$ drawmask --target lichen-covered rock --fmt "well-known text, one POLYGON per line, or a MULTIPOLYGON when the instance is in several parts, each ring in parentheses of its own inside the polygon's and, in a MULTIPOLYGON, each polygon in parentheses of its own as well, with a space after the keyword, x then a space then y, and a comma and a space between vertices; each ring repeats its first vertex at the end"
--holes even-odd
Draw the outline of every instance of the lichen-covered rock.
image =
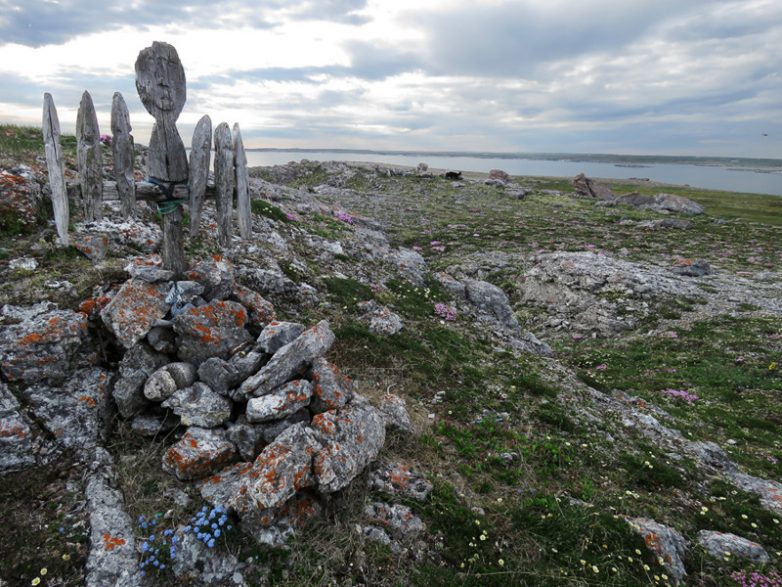
POLYGON ((179 390, 190 386, 195 382, 196 376, 196 368, 193 364, 185 362, 176 362, 167 364, 160 368, 152 374, 146 382, 143 391, 144 395, 148 400, 156 402, 161 402, 166 400, 179 390))
POLYGON ((276 353, 279 349, 293 341, 305 331, 305 327, 299 323, 271 321, 262 331, 257 340, 256 346, 265 353, 270 354, 276 353))
POLYGON ((240 303, 229 301, 214 301, 209 304, 188 309, 177 316, 174 321, 174 330, 177 336, 178 357, 182 360, 198 364, 212 357, 226 358, 252 339, 245 327, 248 318, 246 309, 240 303))
POLYGON ((76 234, 72 242, 72 245, 94 263, 99 263, 105 259, 108 252, 109 242, 108 236, 104 234, 76 234))
POLYGON ((386 306, 381 305, 373 300, 358 303, 358 308, 365 313, 360 318, 361 321, 367 323, 370 331, 374 334, 381 336, 390 336, 399 332, 403 327, 403 323, 401 317, 386 306))
POLYGON ((238 462, 225 467, 202 479, 198 485, 199 492, 204 500, 212 506, 226 506, 232 503, 232 509, 240 514, 246 513, 249 502, 239 499, 242 487, 250 481, 249 473, 253 470, 253 462, 248 462, 238 462))
POLYGON ((730 533, 724 533, 715 531, 701 530, 698 535, 698 543, 702 547, 712 556, 719 559, 724 559, 726 556, 733 557, 733 560, 740 559, 746 560, 752 563, 762 565, 771 561, 770 557, 766 551, 760 544, 730 533))
POLYGON ((397 535, 403 537, 413 537, 425 530, 425 526, 423 522, 419 517, 415 515, 409 507, 399 504, 391 504, 379 502, 374 502, 365 507, 364 513, 370 520, 397 535))
POLYGON ((434 486, 422 476, 412 470, 409 466, 399 463, 386 463, 377 467, 369 476, 369 486, 372 490, 382 492, 389 495, 407 498, 422 502, 428 499, 434 486))
POLYGON ((664 193, 660 193, 653 195, 634 193, 619 197, 618 201, 638 208, 681 213, 689 215, 699 215, 705 213, 705 208, 701 205, 685 197, 677 195, 664 193))
POLYGON ((266 443, 263 436, 261 427, 248 422, 244 415, 240 415, 235 422, 227 422, 226 435, 229 440, 233 442, 241 459, 252 462, 258 455, 266 443))
POLYGON ((346 375, 342 374, 338 367, 322 357, 314 360, 310 374, 313 385, 313 395, 311 409, 312 413, 319 413, 339 408, 350 402, 353 397, 353 383, 346 375))
POLYGON ((172 354, 176 351, 175 340, 175 334, 171 328, 160 326, 156 326, 151 329, 147 335, 147 341, 154 350, 161 353, 172 354))
POLYGON ((169 361, 166 356, 152 350, 145 343, 139 343, 128 349, 119 364, 119 378, 115 384, 112 393, 120 415, 124 418, 129 418, 143 409, 149 403, 143 392, 144 385, 152 374, 169 361))
POLYGON ((728 472, 728 477, 736 486, 744 491, 757 495, 760 499, 761 504, 770 511, 774 512, 778 515, 782 515, 782 483, 772 480, 764 479, 733 470, 728 472))
POLYGON ((33 433, 28 422, 19 411, 19 403, 4 383, 0 381, 0 474, 29 468, 36 464, 35 445, 33 433))
POLYGON ((24 396, 37 421, 64 446, 88 457, 101 440, 106 438, 109 431, 112 415, 109 391, 112 375, 108 370, 96 367, 83 369, 73 372, 70 379, 60 388, 43 385, 35 385, 24 390, 24 396))
POLYGON ((232 294, 235 284, 233 264, 228 260, 218 254, 193 266, 186 274, 188 278, 203 285, 205 289, 203 296, 208 301, 226 299, 232 294))
POLYGON ((663 559, 663 564, 666 570, 676 584, 683 582, 686 572, 684 561, 687 549, 687 544, 683 536, 673 528, 660 524, 653 520, 644 518, 627 518, 630 527, 641 535, 647 547, 658 557, 663 559))
POLYGON ((103 309, 100 314, 101 318, 106 326, 123 346, 129 349, 146 336, 152 327, 155 321, 163 318, 169 310, 169 306, 166 302, 167 286, 162 283, 150 283, 137 278, 132 278, 125 283, 110 302, 103 309))
POLYGON ((230 419, 232 406, 232 401, 214 392, 204 382, 196 382, 191 386, 177 391, 160 405, 171 410, 181 419, 181 423, 186 426, 195 426, 205 428, 214 428, 222 425, 230 419))
POLYGON ((185 481, 202 478, 210 475, 219 470, 236 458, 236 451, 234 445, 226 439, 224 431, 217 429, 207 429, 191 427, 179 441, 171 446, 165 453, 162 460, 163 470, 174 475, 181 481, 185 481))
POLYGON ((246 287, 239 284, 235 284, 233 292, 233 297, 249 310, 250 315, 249 318, 250 323, 260 326, 264 326, 275 320, 276 316, 275 309, 272 303, 265 299, 258 293, 246 287))
POLYGON ((240 564, 234 555, 215 548, 209 548, 191 532, 187 533, 179 532, 177 556, 171 561, 171 568, 177 580, 189 584, 220 587, 242 587, 247 585, 239 569, 240 564))
POLYGON ((387 393, 381 399, 379 403, 379 409, 386 426, 389 429, 397 430, 407 433, 412 433, 412 425, 409 414, 407 410, 406 403, 404 399, 394 394, 387 393))
POLYGON ((312 430, 303 424, 297 424, 290 427, 277 437, 274 442, 267 446, 255 460, 252 471, 248 475, 252 481, 247 484, 246 490, 238 499, 250 499, 257 509, 264 510, 280 506, 302 489, 314 485, 315 481, 312 470, 313 455, 321 449, 321 445, 312 430))
POLYGON ((120 221, 108 218, 104 218, 97 221, 76 224, 76 234, 101 234, 107 237, 112 248, 122 251, 129 248, 146 253, 152 253, 158 250, 162 241, 162 231, 156 223, 148 222, 132 218, 125 219, 120 221))
POLYGON ((178 426, 179 422, 179 418, 168 413, 156 413, 146 413, 135 416, 131 422, 131 429, 137 434, 141 436, 152 438, 165 435, 178 426))
POLYGON ((90 587, 103 587, 109 585, 119 587, 137 587, 141 585, 141 578, 138 573, 134 535, 130 517, 124 508, 124 500, 121 492, 115 488, 109 472, 105 470, 100 470, 89 475, 86 488, 87 509, 89 514, 90 549, 86 564, 87 576, 85 586, 90 587))
POLYGON ((389 254, 390 260, 396 265, 400 273, 413 284, 417 286, 424 286, 424 276, 426 269, 426 262, 421 254, 411 249, 401 248, 389 254))
POLYGON ((313 389, 312 385, 309 381, 301 379, 286 383, 268 394, 250 399, 247 404, 246 413, 247 421, 255 423, 281 419, 291 415, 309 405, 312 397, 313 389))
POLYGON ((514 315, 509 303, 507 296, 502 289, 490 283, 483 281, 469 279, 464 281, 466 296, 468 300, 482 312, 494 317, 500 324, 507 328, 511 328, 515 329, 519 328, 518 322, 514 315))
POLYGON ((223 395, 231 395, 230 390, 258 371, 266 358, 263 354, 253 351, 245 353, 237 353, 228 361, 215 357, 205 360, 198 368, 198 376, 200 380, 208 384, 214 391, 223 395))
POLYGON ((314 470, 319 490, 324 493, 332 493, 346 486, 363 471, 365 467, 377 457, 385 442, 385 426, 379 411, 367 404, 357 404, 355 402, 339 410, 328 411, 313 417, 312 426, 324 446, 315 456, 314 470))
POLYGON ((309 409, 304 408, 293 414, 283 419, 279 420, 261 423, 255 425, 259 431, 265 443, 272 443, 279 435, 292 425, 300 423, 309 424, 311 421, 309 409))
POLYGON ((82 355, 82 347, 87 337, 87 318, 84 314, 66 310, 57 310, 55 305, 44 302, 28 308, 4 306, 0 312, 4 325, 0 327, 0 372, 8 382, 21 382, 29 384, 40 382, 58 383, 64 381, 75 367, 86 362, 86 357, 82 355))
POLYGON ((254 538, 257 543, 277 548, 284 547, 289 539, 293 536, 296 528, 302 528, 313 519, 319 517, 322 511, 322 507, 315 497, 302 492, 295 495, 279 508, 263 511, 250 511, 241 516, 240 527, 244 533, 254 538))
POLYGON ((241 386, 241 392, 249 396, 258 396, 266 394, 285 382, 305 373, 315 359, 325 354, 334 342, 335 337, 329 326, 328 322, 324 320, 307 330, 291 342, 278 350, 267 364, 256 374, 246 380, 241 386))

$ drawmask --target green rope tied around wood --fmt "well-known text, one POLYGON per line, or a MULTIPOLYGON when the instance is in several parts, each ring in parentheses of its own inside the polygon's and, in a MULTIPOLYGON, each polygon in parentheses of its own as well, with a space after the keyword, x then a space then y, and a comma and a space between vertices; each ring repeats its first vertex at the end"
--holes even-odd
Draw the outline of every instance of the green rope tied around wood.
POLYGON ((187 204, 188 200, 184 199, 169 199, 158 202, 157 201, 158 209, 161 215, 168 215, 174 212, 178 206, 187 204))
POLYGON ((154 184, 159 187, 165 196, 164 200, 157 202, 158 210, 162 216, 171 214, 176 211, 177 207, 185 204, 189 201, 186 199, 180 199, 172 198, 177 184, 176 182, 166 182, 150 176, 151 177, 147 177, 147 181, 154 184))

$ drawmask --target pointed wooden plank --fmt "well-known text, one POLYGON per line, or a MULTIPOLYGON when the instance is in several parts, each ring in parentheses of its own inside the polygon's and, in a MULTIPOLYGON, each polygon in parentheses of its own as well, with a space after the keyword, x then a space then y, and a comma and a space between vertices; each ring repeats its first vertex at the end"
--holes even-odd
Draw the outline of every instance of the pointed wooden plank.
POLYGON ((235 184, 239 230, 242 240, 250 240, 252 233, 251 213, 248 180, 247 159, 241 135, 239 124, 235 123, 233 129, 233 141, 235 176, 235 184))
POLYGON ((132 214, 135 203, 135 188, 134 165, 135 159, 134 144, 128 109, 124 99, 120 92, 113 94, 111 117, 112 141, 112 150, 114 165, 114 175, 121 204, 122 217, 127 218, 132 214))
POLYGON ((192 139, 190 157, 190 165, 188 185, 190 196, 190 236, 198 235, 205 193, 207 185, 210 162, 212 134, 212 124, 209 115, 204 115, 196 125, 192 139))
POLYGON ((177 278, 181 278, 187 268, 186 260, 184 250, 184 241, 182 221, 183 221, 183 206, 177 206, 172 212, 163 215, 163 241, 161 253, 164 268, 173 271, 177 278))
POLYGON ((184 70, 175 48, 167 43, 153 42, 152 46, 146 48, 139 53, 135 66, 136 76, 136 86, 142 102, 147 110, 156 120, 150 140, 146 174, 157 179, 169 182, 182 182, 188 180, 188 163, 184 145, 176 127, 176 121, 186 101, 186 83, 184 70))
POLYGON ((233 151, 231 131, 227 123, 223 122, 215 130, 215 147, 216 151, 214 167, 215 171, 216 201, 218 230, 218 242, 223 247, 227 247, 230 243, 232 225, 232 205, 234 186, 233 151))
POLYGON ((95 108, 89 92, 85 91, 81 100, 77 116, 76 130, 77 142, 77 157, 82 193, 85 220, 90 221, 102 218, 102 189, 103 185, 102 172, 103 167, 101 150, 100 135, 95 108))
POLYGON ((60 125, 55 105, 51 94, 45 93, 44 97, 43 118, 43 136, 55 221, 60 243, 66 247, 69 243, 68 229, 69 221, 69 206, 64 173, 64 158, 60 143, 60 125))

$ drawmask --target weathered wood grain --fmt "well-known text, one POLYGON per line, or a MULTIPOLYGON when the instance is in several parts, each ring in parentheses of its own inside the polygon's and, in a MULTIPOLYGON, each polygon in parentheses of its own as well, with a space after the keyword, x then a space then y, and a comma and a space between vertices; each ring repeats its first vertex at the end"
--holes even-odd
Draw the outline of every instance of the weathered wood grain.
POLYGON ((239 230, 242 240, 248 240, 251 238, 252 230, 249 188, 249 180, 247 166, 247 160, 239 125, 235 123, 233 129, 233 142, 235 177, 235 185, 238 219, 239 230))
POLYGON ((177 278, 182 277, 187 267, 184 249, 184 240, 182 223, 183 217, 183 206, 176 206, 175 210, 163 216, 163 240, 161 254, 164 268, 173 271, 177 278))
POLYGON ((188 163, 184 145, 176 127, 176 121, 186 101, 186 83, 184 69, 175 48, 167 43, 154 42, 151 47, 147 47, 139 53, 135 66, 136 76, 136 86, 142 102, 147 110, 156 120, 150 140, 147 167, 147 174, 152 177, 169 182, 182 182, 188 180, 188 163))
POLYGON ((112 149, 114 168, 114 176, 121 203, 121 212, 123 217, 127 218, 133 213, 135 202, 135 188, 134 167, 135 157, 133 136, 131 134, 132 129, 128 109, 124 99, 120 92, 115 92, 113 96, 111 113, 112 149))
POLYGON ((54 215, 60 244, 67 246, 69 242, 68 230, 69 220, 69 206, 64 173, 64 159, 60 141, 60 125, 55 105, 51 94, 45 92, 43 111, 43 136, 54 215))
POLYGON ((77 157, 79 173, 82 189, 82 198, 85 220, 90 221, 102 218, 102 167, 103 169, 99 127, 95 108, 89 92, 85 91, 81 100, 77 116, 76 128, 77 144, 77 157))
POLYGON ((227 123, 223 122, 215 129, 215 175, 217 219, 218 229, 218 242, 223 247, 227 247, 230 243, 232 228, 232 205, 234 186, 233 153, 231 131, 227 123))
POLYGON ((200 119, 195 128, 191 145, 188 187, 190 195, 190 233, 192 237, 198 234, 203 206, 205 192, 207 185, 210 162, 212 135, 212 124, 209 116, 205 115, 200 119))

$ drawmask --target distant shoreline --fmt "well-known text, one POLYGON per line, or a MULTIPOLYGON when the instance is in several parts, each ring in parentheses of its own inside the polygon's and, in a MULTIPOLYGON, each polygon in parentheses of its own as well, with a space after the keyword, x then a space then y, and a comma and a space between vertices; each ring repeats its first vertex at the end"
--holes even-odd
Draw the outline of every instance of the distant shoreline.
POLYGON ((394 150, 351 149, 334 148, 247 148, 246 151, 257 152, 325 153, 346 154, 361 154, 418 157, 447 157, 452 158, 465 157, 481 159, 502 159, 511 160, 520 159, 546 161, 565 161, 589 163, 606 163, 624 167, 641 167, 657 164, 671 164, 721 167, 767 173, 782 172, 782 159, 764 158, 691 156, 643 155, 559 153, 527 153, 448 151, 394 150))

